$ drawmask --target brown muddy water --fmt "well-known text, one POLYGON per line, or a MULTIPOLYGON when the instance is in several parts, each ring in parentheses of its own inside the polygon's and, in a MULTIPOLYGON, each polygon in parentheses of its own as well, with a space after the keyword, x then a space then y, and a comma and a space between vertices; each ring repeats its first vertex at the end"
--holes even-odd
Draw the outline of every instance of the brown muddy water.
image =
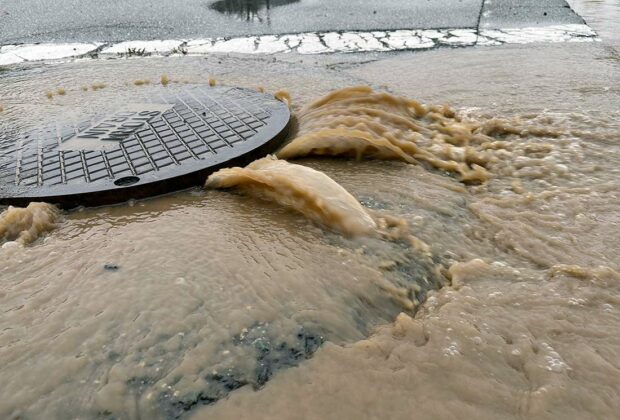
POLYGON ((620 60, 616 49, 605 43, 511 46, 383 55, 243 57, 223 56, 92 61, 28 67, 0 74, 0 125, 5 133, 62 116, 106 111, 149 90, 174 89, 186 82, 208 84, 211 77, 220 83, 289 91, 297 121, 295 134, 275 156, 212 175, 206 187, 117 206, 60 213, 43 203, 4 212, 0 227, 0 418, 283 418, 333 419, 352 418, 529 418, 614 419, 620 411, 620 89, 620 60), (67 93, 49 100, 44 93, 61 88, 67 93), (159 83, 165 73, 170 80, 166 87, 159 83))

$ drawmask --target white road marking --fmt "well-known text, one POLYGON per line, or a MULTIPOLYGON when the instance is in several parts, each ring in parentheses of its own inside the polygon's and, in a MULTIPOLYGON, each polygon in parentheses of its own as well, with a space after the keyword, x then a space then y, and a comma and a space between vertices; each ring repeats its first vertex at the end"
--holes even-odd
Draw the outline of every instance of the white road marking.
POLYGON ((69 59, 83 57, 108 57, 152 55, 164 56, 177 54, 201 55, 213 53, 267 54, 295 52, 302 54, 316 54, 342 52, 373 52, 427 49, 445 46, 459 47, 466 46, 489 46, 507 44, 574 42, 585 42, 600 41, 595 32, 586 24, 571 24, 539 27, 492 29, 483 29, 478 32, 475 28, 466 29, 416 30, 330 32, 252 36, 247 37, 181 40, 127 41, 111 44, 100 43, 28 44, 0 46, 0 65, 9 65, 29 61, 69 59))

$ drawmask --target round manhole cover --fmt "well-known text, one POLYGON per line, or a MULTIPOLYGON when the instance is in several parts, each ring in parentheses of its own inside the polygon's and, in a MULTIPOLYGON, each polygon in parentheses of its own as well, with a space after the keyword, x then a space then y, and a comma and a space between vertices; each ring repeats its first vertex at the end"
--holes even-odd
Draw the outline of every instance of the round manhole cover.
POLYGON ((227 87, 210 87, 194 86, 175 93, 167 92, 142 103, 127 104, 115 113, 78 123, 59 122, 56 126, 41 127, 15 136, 0 136, 0 204, 26 205, 31 201, 45 201, 67 208, 108 204, 161 194, 202 184, 208 175, 221 167, 244 165, 275 150, 286 136, 290 118, 288 107, 270 95, 246 89, 227 87))

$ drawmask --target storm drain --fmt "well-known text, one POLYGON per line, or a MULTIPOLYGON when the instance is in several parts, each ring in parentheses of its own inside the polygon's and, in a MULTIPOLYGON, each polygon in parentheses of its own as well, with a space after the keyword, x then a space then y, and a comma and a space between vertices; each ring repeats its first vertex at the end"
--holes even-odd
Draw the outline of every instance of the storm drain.
POLYGON ((66 208, 102 205, 162 194, 203 184, 209 174, 223 167, 244 165, 275 150, 286 136, 290 118, 289 108, 271 95, 243 88, 194 86, 175 93, 161 94, 145 103, 127 104, 112 115, 96 116, 80 123, 59 123, 54 126, 40 127, 16 136, 0 136, 0 204, 23 205, 33 201, 46 201, 66 208))

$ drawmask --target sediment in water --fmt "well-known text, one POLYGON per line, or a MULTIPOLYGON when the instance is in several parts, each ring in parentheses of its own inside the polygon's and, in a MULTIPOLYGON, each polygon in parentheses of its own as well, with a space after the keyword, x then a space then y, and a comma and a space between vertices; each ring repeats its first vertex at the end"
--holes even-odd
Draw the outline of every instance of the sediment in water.
POLYGON ((276 154, 279 158, 288 159, 313 155, 320 156, 342 156, 400 160, 412 164, 423 164, 457 175, 460 181, 467 183, 479 183, 487 181, 490 176, 488 168, 504 158, 511 145, 506 142, 501 142, 502 136, 509 134, 521 136, 558 136, 557 131, 544 127, 524 126, 518 122, 499 119, 478 120, 464 118, 448 106, 424 105, 414 100, 396 96, 385 92, 377 92, 366 86, 359 86, 334 91, 302 108, 297 114, 298 124, 298 134, 276 154))
MULTIPOLYGON (((338 418, 366 415, 392 418, 431 417, 523 418, 582 418, 587 412, 604 419, 617 410, 617 371, 612 361, 618 345, 618 289, 616 256, 617 196, 608 158, 616 146, 608 141, 598 162, 610 187, 584 171, 588 149, 577 160, 561 151, 576 147, 574 139, 557 139, 553 127, 490 117, 460 118, 493 140, 474 147, 490 157, 482 165, 490 176, 481 187, 463 185, 428 161, 415 157, 417 166, 395 162, 304 161, 327 174, 354 197, 369 196, 362 207, 376 225, 369 235, 343 235, 320 231, 274 206, 257 212, 256 203, 234 195, 214 193, 204 200, 179 194, 124 208, 87 210, 70 221, 71 238, 23 250, 28 256, 2 263, 4 318, 3 337, 12 343, 2 353, 4 387, 0 413, 56 417, 173 418, 220 399, 204 413, 206 418, 289 418, 293 417, 338 418), (439 290, 432 276, 434 260, 413 258, 400 241, 384 241, 381 230, 408 231, 410 225, 425 242, 446 252, 453 287, 439 290), (588 188, 550 187, 571 181, 593 184, 588 188), (109 260, 119 264, 119 271, 107 272, 101 267, 109 260), (368 209, 393 213, 394 220, 368 209), (303 361, 299 368, 272 373, 303 361)), ((424 135, 419 143, 443 160, 462 163, 459 142, 444 156, 425 145, 424 135)), ((395 159, 368 150, 361 157, 395 159)), ((428 123, 415 112, 404 119, 428 123)), ((382 111, 397 109, 388 100, 382 111)), ((332 148, 337 138, 326 138, 332 148)))
POLYGON ((0 242, 11 241, 15 241, 22 244, 27 244, 32 242, 37 239, 41 235, 54 229, 59 218, 59 212, 54 206, 44 203, 32 202, 26 208, 10 207, 0 214, 0 242))
POLYGON ((310 219, 346 234, 356 235, 363 234, 373 234, 377 229, 377 225, 373 219, 357 200, 336 182, 323 173, 301 165, 292 164, 274 157, 268 157, 258 160, 243 168, 229 168, 218 171, 209 177, 205 184, 206 188, 226 188, 237 187, 255 196, 275 201, 282 205, 290 207, 300 212, 310 219))

